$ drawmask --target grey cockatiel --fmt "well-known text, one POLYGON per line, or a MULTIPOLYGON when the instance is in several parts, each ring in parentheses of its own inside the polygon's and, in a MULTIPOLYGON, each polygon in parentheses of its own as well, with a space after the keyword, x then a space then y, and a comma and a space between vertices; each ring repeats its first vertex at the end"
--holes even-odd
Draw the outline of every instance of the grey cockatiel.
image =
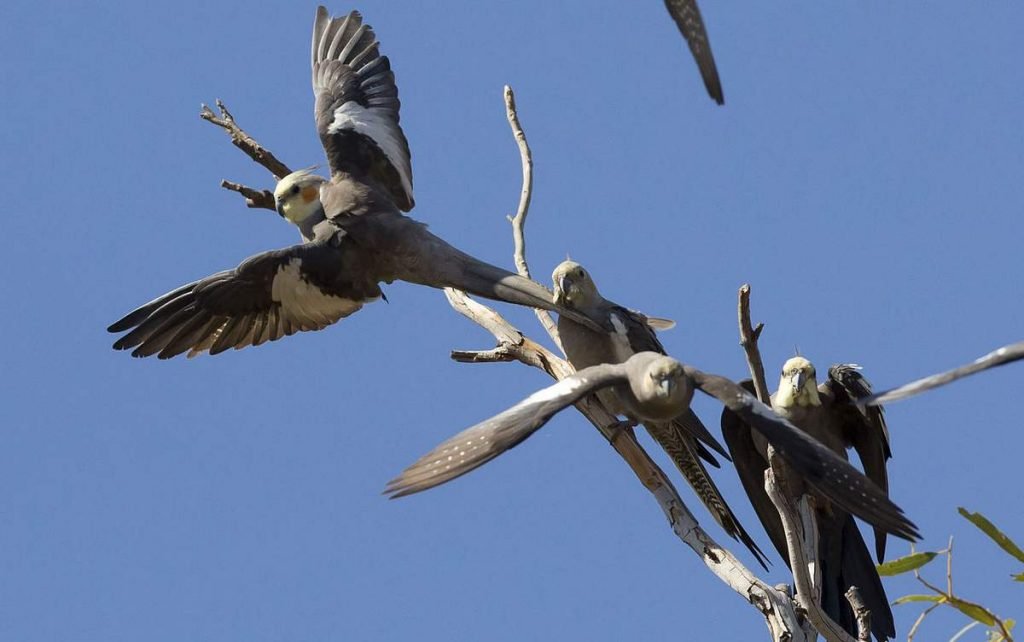
POLYGON ((456 478, 482 465, 522 442, 544 425, 558 412, 589 394, 612 387, 623 402, 625 414, 636 421, 668 421, 687 411, 695 388, 714 397, 765 437, 775 448, 781 457, 815 489, 843 508, 892 533, 908 539, 917 539, 916 528, 881 490, 845 460, 780 417, 737 384, 723 377, 704 373, 664 355, 653 352, 640 352, 623 363, 597 365, 582 370, 528 397, 511 408, 452 437, 419 459, 388 484, 385 492, 396 497, 423 491, 456 478))
POLYGON ((724 96, 707 33, 700 11, 695 0, 665 0, 665 6, 685 39, 699 70, 708 93, 719 105, 724 104, 724 96))
POLYGON ((424 225, 402 214, 413 206, 410 152, 399 122, 398 92, 387 56, 382 56, 373 31, 355 11, 342 18, 330 18, 322 6, 317 11, 312 40, 312 68, 316 124, 332 175, 329 180, 301 170, 282 179, 274 190, 279 214, 300 228, 303 244, 250 256, 237 267, 179 287, 138 308, 110 326, 110 332, 128 332, 113 345, 114 349, 134 349, 132 355, 167 358, 182 354, 217 353, 272 341, 299 331, 321 330, 383 296, 379 283, 400 280, 438 288, 454 287, 479 296, 527 306, 554 309, 548 291, 537 283, 469 256, 429 232, 424 225))
MULTIPOLYGON (((605 326, 606 330, 599 332, 560 315, 558 323, 559 335, 568 360, 578 370, 605 363, 622 363, 638 352, 650 351, 665 354, 665 350, 655 334, 653 327, 672 327, 665 320, 647 317, 603 298, 590 275, 583 266, 567 259, 556 267, 552 275, 555 302, 581 313, 605 326)), ((743 542, 761 563, 765 563, 763 555, 731 510, 701 461, 701 456, 717 466, 717 462, 698 440, 702 441, 727 457, 724 449, 710 433, 693 411, 688 408, 682 415, 669 421, 647 421, 644 425, 648 432, 667 453, 716 521, 729 535, 743 542)), ((596 393, 603 405, 614 414, 626 414, 626 404, 617 393, 618 388, 607 388, 596 393)))
MULTIPOLYGON (((843 364, 830 368, 825 382, 818 386, 814 366, 804 357, 794 357, 784 364, 777 392, 771 397, 774 411, 845 459, 847 448, 856 448, 866 474, 883 493, 888 493, 887 461, 891 456, 888 431, 882 407, 859 408, 855 401, 871 394, 870 385, 855 366, 843 364)), ((844 595, 850 586, 858 586, 871 615, 872 632, 879 641, 895 636, 893 616, 871 555, 851 515, 847 511, 818 496, 816 507, 819 535, 819 554, 822 572, 821 601, 824 610, 853 636, 857 634, 856 619, 844 595)), ((739 416, 726 408, 722 418, 723 433, 746 491, 774 545, 788 565, 787 545, 779 516, 764 490, 764 474, 768 466, 766 440, 739 416)), ((789 476, 789 489, 795 496, 814 491, 805 487, 797 473, 789 476)), ((875 527, 876 554, 879 562, 884 558, 886 531, 875 527)))

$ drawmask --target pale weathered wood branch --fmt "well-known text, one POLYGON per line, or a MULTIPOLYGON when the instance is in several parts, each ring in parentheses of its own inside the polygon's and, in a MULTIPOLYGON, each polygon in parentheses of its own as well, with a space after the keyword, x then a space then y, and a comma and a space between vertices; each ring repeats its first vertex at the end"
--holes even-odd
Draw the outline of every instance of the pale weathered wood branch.
POLYGON ((738 312, 740 335, 740 344, 746 355, 748 366, 758 399, 767 405, 771 406, 770 394, 766 381, 764 368, 757 343, 764 326, 764 323, 758 323, 756 327, 751 327, 750 302, 750 284, 744 284, 739 288, 738 299, 738 312))
MULTIPOLYGON (((218 99, 215 103, 219 112, 219 116, 206 103, 201 106, 200 117, 226 131, 230 137, 232 144, 244 152, 254 161, 265 168, 279 180, 291 173, 290 169, 271 152, 261 145, 238 125, 222 101, 218 99)), ((269 190, 260 190, 222 179, 221 186, 244 196, 248 207, 253 208, 276 209, 273 193, 269 190)))
POLYGON ((864 602, 859 590, 857 586, 852 586, 846 591, 845 596, 852 608, 857 622, 858 630, 857 642, 870 642, 871 638, 871 616, 870 611, 864 602))
POLYGON ((768 456, 771 464, 765 473, 765 490, 780 516, 785 535, 789 560, 796 590, 796 598, 812 627, 829 642, 858 642, 826 614, 820 606, 821 568, 818 556, 818 530, 811 498, 804 494, 796 505, 782 489, 787 487, 784 464, 771 450, 768 456))
MULTIPOLYGON (((510 220, 512 224, 514 245, 514 260, 519 275, 532 279, 526 257, 525 224, 532 198, 533 180, 533 165, 532 154, 524 131, 519 121, 513 89, 506 84, 503 94, 506 110, 506 116, 520 152, 522 171, 522 185, 520 198, 516 214, 510 220)), ((559 349, 563 350, 556 324, 548 311, 540 309, 533 309, 540 323, 559 349)))

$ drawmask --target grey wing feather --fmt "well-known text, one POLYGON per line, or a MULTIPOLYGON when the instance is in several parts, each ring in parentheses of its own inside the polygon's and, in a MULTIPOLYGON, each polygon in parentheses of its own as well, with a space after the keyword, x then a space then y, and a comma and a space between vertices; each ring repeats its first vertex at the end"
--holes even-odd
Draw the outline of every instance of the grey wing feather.
POLYGON ((920 379, 904 385, 861 399, 857 404, 862 406, 883 404, 904 399, 947 384, 957 380, 992 368, 1010 363, 1024 358, 1024 341, 999 348, 966 365, 920 379))
POLYGON ((354 312, 381 294, 375 282, 357 285, 341 270, 344 263, 343 250, 329 243, 314 242, 259 254, 244 261, 235 269, 223 271, 180 287, 142 306, 111 325, 107 330, 114 333, 128 332, 112 345, 117 350, 133 349, 133 357, 157 355, 163 360, 189 351, 189 357, 205 351, 216 354, 230 348, 237 349, 270 341, 301 331, 319 330, 354 312))
POLYGON ((880 489, 849 463, 778 415, 737 384, 723 377, 707 374, 686 365, 686 373, 702 391, 720 401, 754 429, 760 432, 807 483, 844 509, 891 534, 913 541, 919 538, 916 527, 880 489))
MULTIPOLYGON (((884 415, 884 409, 880 406, 859 407, 855 404, 857 400, 870 396, 871 386, 867 379, 862 375, 858 366, 851 364, 837 364, 829 368, 827 381, 822 385, 834 400, 831 409, 842 428, 845 441, 855 448, 864 468, 865 474, 887 494, 889 490, 887 470, 887 460, 891 458, 890 439, 884 415)), ((883 530, 875 528, 876 555, 879 562, 883 561, 886 545, 886 535, 883 530)))
POLYGON ((604 364, 587 368, 531 395, 511 408, 450 438, 419 459, 388 483, 384 492, 392 498, 402 497, 429 489, 468 473, 521 443, 549 421, 558 412, 596 390, 629 379, 625 366, 604 364))
POLYGON ((388 194, 397 207, 406 212, 413 207, 411 157, 407 141, 399 124, 400 103, 396 83, 388 58, 380 54, 378 42, 373 31, 356 10, 344 17, 330 18, 325 7, 318 7, 314 26, 311 54, 317 128, 333 174, 346 173, 374 182, 388 194))
POLYGON ((707 33, 700 11, 695 0, 665 0, 665 6, 685 39, 689 47, 700 72, 707 91, 717 104, 724 104, 724 96, 707 33))

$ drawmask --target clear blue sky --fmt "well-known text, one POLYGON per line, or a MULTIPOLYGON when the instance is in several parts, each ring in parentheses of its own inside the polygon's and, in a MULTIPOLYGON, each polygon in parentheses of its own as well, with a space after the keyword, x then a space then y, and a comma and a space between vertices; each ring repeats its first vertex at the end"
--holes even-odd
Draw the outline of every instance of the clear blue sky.
MULTIPOLYGON (((0 370, 0 640, 202 641, 281 640, 761 639, 765 628, 756 613, 710 575, 672 535, 655 504, 589 424, 568 411, 514 453, 438 491, 396 502, 380 497, 384 482, 438 441, 514 403, 549 380, 519 365, 458 365, 447 359, 450 348, 490 348, 492 339, 450 310, 439 292, 400 283, 386 288, 391 304, 378 303, 325 331, 211 358, 157 362, 113 352, 105 327, 129 309, 181 283, 233 265, 250 254, 296 242, 296 230, 217 187, 222 177, 269 186, 269 177, 196 116, 200 103, 223 98, 245 128, 295 168, 323 161, 313 122, 307 58, 314 3, 17 3, 0 7, 0 146, 5 180, 3 366, 0 370)), ((1024 4, 702 3, 728 104, 715 107, 661 2, 363 2, 397 74, 414 168, 418 219, 479 257, 509 266, 512 246, 505 217, 519 198, 519 160, 504 119, 500 88, 512 84, 537 161, 537 183, 529 234, 531 262, 542 281, 567 252, 590 267, 607 297, 680 323, 662 338, 671 353, 706 370, 741 378, 746 372, 735 329, 735 291, 743 281, 754 284, 754 317, 767 323, 762 346, 772 375, 796 346, 819 365, 856 360, 880 388, 954 365, 1024 335, 1021 240, 1024 235, 1024 4)), ((1018 401, 1024 368, 1011 366, 891 408, 893 494, 936 549, 957 535, 957 589, 1008 616, 1024 617, 1024 585, 1009 583, 1010 560, 954 513, 960 503, 981 511, 1024 541, 1020 464, 1024 445, 1018 401)), ((755 538, 770 550, 732 471, 726 467, 715 477, 755 538)), ((950 615, 925 626, 924 639, 948 639, 961 620, 950 615)), ((541 334, 528 311, 501 309, 535 337, 541 334)), ((718 407, 700 399, 696 409, 717 432, 718 407)), ((683 487, 694 512, 722 542, 728 541, 683 487)), ((897 607, 897 625, 904 636, 917 608, 897 607)), ((893 598, 915 587, 909 580, 886 583, 893 598)))

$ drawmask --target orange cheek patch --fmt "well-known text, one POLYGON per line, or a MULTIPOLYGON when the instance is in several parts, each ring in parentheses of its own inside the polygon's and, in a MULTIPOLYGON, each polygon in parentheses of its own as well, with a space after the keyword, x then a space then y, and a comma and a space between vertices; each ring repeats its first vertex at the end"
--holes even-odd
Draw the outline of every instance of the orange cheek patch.
POLYGON ((319 195, 319 189, 316 187, 307 187, 302 190, 301 195, 305 203, 310 203, 314 201, 319 195))

